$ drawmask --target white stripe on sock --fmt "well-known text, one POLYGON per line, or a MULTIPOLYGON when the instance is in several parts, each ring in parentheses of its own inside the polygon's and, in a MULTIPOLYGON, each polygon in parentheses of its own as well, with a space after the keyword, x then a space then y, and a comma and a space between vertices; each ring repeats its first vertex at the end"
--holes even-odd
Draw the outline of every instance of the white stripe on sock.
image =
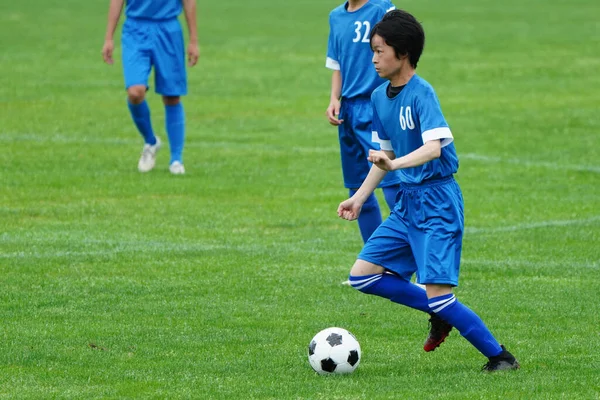
POLYGON ((370 285, 382 278, 383 274, 379 274, 369 278, 360 280, 355 280, 351 279, 350 282, 351 282, 351 286, 358 290, 370 285))
POLYGON ((432 309, 433 312, 436 313, 437 313, 450 305, 456 301, 456 299, 453 295, 452 299, 436 309, 432 309))
POLYGON ((356 284, 360 284, 377 279, 381 278, 382 274, 378 274, 371 276, 368 278, 364 279, 360 279, 353 277, 350 278, 350 280, 353 285, 356 284))
POLYGON ((433 303, 429 303, 429 307, 432 308, 437 306, 441 304, 443 304, 453 299, 455 299, 455 295, 452 295, 452 297, 439 301, 433 303))

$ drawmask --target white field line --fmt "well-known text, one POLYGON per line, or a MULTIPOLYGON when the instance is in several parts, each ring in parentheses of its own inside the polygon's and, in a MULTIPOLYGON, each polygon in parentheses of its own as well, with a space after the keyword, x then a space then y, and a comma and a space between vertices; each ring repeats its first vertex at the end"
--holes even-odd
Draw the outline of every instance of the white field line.
MULTIPOLYGON (((74 136, 68 136, 60 134, 50 134, 46 136, 35 134, 4 134, 0 133, 0 143, 17 142, 53 143, 68 144, 77 144, 86 145, 91 144, 114 145, 141 146, 143 142, 140 137, 133 135, 129 138, 112 138, 88 136, 84 137, 74 136)), ((306 154, 337 154, 340 148, 331 146, 327 147, 314 147, 294 146, 290 147, 283 145, 275 146, 264 143, 240 143, 232 141, 216 141, 204 142, 200 138, 198 141, 190 142, 188 141, 185 146, 193 148, 206 148, 243 149, 265 153, 274 151, 303 153, 306 154)))
POLYGON ((522 260, 510 259, 510 258, 498 260, 491 260, 473 259, 463 258, 461 260, 461 264, 466 264, 488 266, 493 266, 504 267, 508 266, 525 267, 551 267, 562 268, 566 267, 589 268, 596 269, 600 268, 600 261, 581 262, 561 261, 563 262, 546 260, 540 261, 522 260))
MULTIPOLYGON (((0 259, 80 257, 85 256, 102 256, 131 253, 136 253, 146 249, 149 253, 185 252, 228 251, 238 251, 260 253, 266 251, 269 246, 250 245, 205 244, 201 243, 171 244, 160 242, 114 241, 93 240, 85 239, 77 243, 93 247, 89 250, 79 250, 73 251, 69 250, 41 251, 34 249, 8 253, 0 252, 0 259), (110 247, 106 249, 95 249, 94 247, 103 245, 110 247)), ((465 234, 472 234, 483 235, 504 232, 515 232, 527 230, 592 224, 600 222, 600 215, 584 219, 564 220, 554 220, 508 226, 492 227, 486 228, 466 227, 465 234)), ((508 260, 498 261, 487 261, 462 259, 463 263, 518 265, 528 265, 535 266, 544 264, 550 266, 552 262, 546 262, 533 263, 529 261, 508 260)), ((37 238, 31 235, 26 241, 30 246, 38 243, 46 245, 57 243, 63 244, 67 242, 72 244, 72 238, 67 237, 62 240, 58 238, 50 239, 37 238)), ((329 249, 314 247, 307 253, 318 254, 336 253, 334 249, 329 249)), ((23 241, 19 238, 11 239, 0 237, 0 243, 19 243, 23 241)), ((597 268, 599 264, 595 262, 578 265, 580 266, 597 268)), ((553 263, 559 266, 565 263, 553 263)), ((315 241, 322 244, 320 239, 315 241)), ((566 262, 570 265, 576 264, 566 262)))
POLYGON ((600 216, 595 216, 583 219, 563 220, 551 220, 532 223, 512 225, 508 226, 501 226, 485 228, 467 227, 465 229, 465 234, 489 234, 501 232, 514 232, 535 229, 559 227, 577 225, 586 225, 600 222, 600 216))
POLYGON ((459 153, 459 159, 465 159, 493 163, 505 163, 518 165, 528 167, 538 167, 556 170, 568 170, 589 172, 600 173, 600 166, 565 164, 548 162, 538 161, 531 161, 517 158, 509 159, 498 157, 493 157, 471 153, 459 153))
MULTIPOLYGON (((174 253, 230 252, 235 251, 247 253, 260 254, 274 247, 282 250, 282 246, 271 244, 263 246, 252 244, 234 244, 172 243, 139 241, 126 241, 78 240, 72 237, 47 239, 30 236, 25 239, 21 238, 12 238, 8 239, 0 237, 0 244, 5 243, 19 244, 25 241, 30 249, 10 252, 4 252, 0 249, 0 259, 49 258, 96 256, 107 256, 123 254, 134 254, 146 252, 155 255, 174 253), (48 246, 54 245, 61 246, 78 247, 80 250, 57 250, 37 249, 36 245, 48 246), (85 246, 89 249, 80 249, 85 246)), ((335 254, 337 250, 314 247, 303 252, 306 254, 335 254)), ((312 242, 322 243, 321 239, 312 242)))
MULTIPOLYGON (((141 144, 141 139, 136 136, 127 139, 119 138, 111 138, 88 136, 73 136, 56 133, 47 134, 25 133, 5 132, 0 135, 0 142, 27 141, 58 143, 87 144, 137 145, 141 144)), ((338 146, 318 147, 293 146, 289 147, 283 146, 270 146, 266 144, 239 143, 231 141, 205 142, 200 140, 186 143, 186 147, 198 148, 205 147, 216 147, 242 149, 251 149, 255 151, 267 152, 275 150, 282 150, 306 154, 337 154, 339 150, 338 146)), ((464 159, 489 163, 505 163, 523 166, 545 168, 553 170, 567 170, 600 173, 600 166, 588 165, 567 164, 539 161, 533 161, 515 158, 511 159, 482 155, 474 153, 459 153, 459 159, 464 159)))

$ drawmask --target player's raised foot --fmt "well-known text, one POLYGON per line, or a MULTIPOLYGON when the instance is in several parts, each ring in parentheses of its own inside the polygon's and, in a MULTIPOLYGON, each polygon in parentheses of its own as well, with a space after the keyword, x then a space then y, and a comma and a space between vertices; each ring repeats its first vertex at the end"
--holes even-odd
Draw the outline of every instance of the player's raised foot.
POLYGON ((449 334, 453 327, 449 324, 444 321, 436 314, 431 314, 431 318, 429 319, 430 325, 430 331, 428 336, 424 344, 424 349, 426 352, 430 352, 436 349, 445 339, 449 334))
POLYGON ((185 169, 183 164, 179 161, 174 161, 174 162, 170 164, 169 169, 170 173, 176 175, 180 175, 185 174, 185 169))
POLYGON ((498 355, 493 357, 489 357, 489 361, 483 366, 482 371, 487 372, 494 372, 504 370, 512 370, 520 368, 520 364, 512 354, 501 344, 502 352, 498 355))
POLYGON ((141 156, 138 163, 138 170, 143 173, 151 171, 154 168, 156 160, 156 155, 161 146, 161 141, 157 136, 155 145, 152 145, 146 143, 143 148, 141 156))

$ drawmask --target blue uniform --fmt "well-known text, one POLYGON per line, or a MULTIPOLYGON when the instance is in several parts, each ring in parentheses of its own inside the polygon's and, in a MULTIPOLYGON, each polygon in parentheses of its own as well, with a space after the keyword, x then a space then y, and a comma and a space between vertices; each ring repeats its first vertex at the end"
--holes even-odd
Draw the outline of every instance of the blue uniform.
MULTIPOLYGON (((329 14, 329 24, 330 28, 327 52, 326 67, 333 70, 339 70, 342 77, 341 107, 339 117, 345 121, 338 127, 342 166, 345 188, 359 188, 367 175, 371 166, 367 159, 369 149, 379 149, 378 143, 372 143, 372 111, 370 96, 373 90, 385 81, 377 75, 372 63, 372 51, 370 47, 370 30, 383 16, 389 10, 395 8, 389 0, 370 0, 359 9, 352 12, 347 12, 347 3, 338 6, 329 14)), ((381 183, 381 187, 397 185, 400 181, 397 173, 389 173, 381 183)))
POLYGON ((123 26, 122 35, 122 44, 123 48, 122 57, 126 89, 134 85, 148 85, 148 79, 152 66, 155 70, 155 89, 157 93, 168 96, 179 96, 187 94, 187 78, 185 60, 185 49, 182 29, 177 17, 182 13, 182 0, 126 0, 125 14, 127 18, 123 26))
POLYGON ((415 271, 420 283, 457 285, 464 226, 463 199, 459 186, 452 176, 458 170, 458 160, 453 142, 453 136, 443 115, 436 95, 432 87, 418 75, 414 75, 399 94, 391 99, 387 94, 388 83, 383 84, 372 93, 372 102, 374 111, 373 136, 380 144, 382 149, 393 151, 397 157, 401 157, 417 149, 429 140, 441 140, 442 148, 440 157, 417 167, 404 169, 400 173, 401 183, 396 205, 391 214, 373 234, 358 257, 393 271, 408 280, 415 271))

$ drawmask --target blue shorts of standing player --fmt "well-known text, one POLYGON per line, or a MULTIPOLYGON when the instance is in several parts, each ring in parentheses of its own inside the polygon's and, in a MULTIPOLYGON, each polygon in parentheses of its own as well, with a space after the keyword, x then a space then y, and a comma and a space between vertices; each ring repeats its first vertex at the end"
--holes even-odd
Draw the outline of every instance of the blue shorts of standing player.
MULTIPOLYGON (((144 140, 144 146, 138 164, 139 172, 148 172, 155 167, 157 151, 161 148, 161 141, 155 134, 151 123, 150 110, 145 98, 149 85, 149 78, 152 68, 155 75, 154 84, 156 93, 162 95, 165 111, 166 130, 171 152, 169 171, 173 174, 184 174, 183 155, 185 136, 185 116, 180 97, 187 94, 186 53, 182 30, 178 17, 184 9, 190 37, 187 54, 190 67, 196 65, 199 54, 197 36, 195 0, 126 0, 126 18, 122 32, 122 54, 123 70, 130 114, 139 132, 144 140)), ((112 64, 112 55, 114 47, 113 36, 125 0, 111 0, 103 55, 106 62, 112 64)))
POLYGON ((350 272, 349 280, 352 287, 364 293, 379 296, 426 313, 430 315, 431 330, 424 344, 424 351, 433 351, 440 345, 454 328, 488 359, 482 370, 489 372, 519 368, 519 364, 513 355, 498 342, 477 314, 459 301, 453 293, 453 289, 458 283, 464 225, 463 196, 454 176, 458 169, 458 161, 452 133, 444 117, 436 94, 431 85, 415 72, 425 41, 423 28, 413 16, 405 11, 397 10, 387 13, 371 32, 370 43, 373 50, 373 62, 379 75, 389 81, 374 89, 371 99, 373 106, 373 135, 380 144, 381 150, 369 150, 369 161, 374 164, 362 185, 352 197, 338 205, 338 216, 352 221, 360 214, 363 203, 389 171, 400 171, 401 184, 396 203, 391 214, 376 230, 364 246, 350 272), (415 272, 424 289, 410 282, 410 278, 415 272))
MULTIPOLYGON (((379 144, 372 141, 372 110, 370 99, 371 92, 384 81, 375 71, 371 62, 372 53, 368 40, 370 28, 376 24, 387 11, 395 7, 389 0, 350 0, 330 11, 329 20, 329 35, 327 52, 326 67, 332 71, 330 103, 326 113, 330 124, 338 127, 339 143, 344 185, 349 191, 350 197, 354 194, 367 176, 371 166, 367 159, 370 149, 379 149, 379 144)), ((382 221, 381 211, 377 199, 373 193, 365 202, 358 220, 359 230, 365 243, 382 221)), ((396 173, 390 173, 380 184, 386 202, 391 210, 394 204, 400 180, 396 173)))
MULTIPOLYGON (((370 149, 378 149, 378 144, 372 141, 372 107, 370 99, 360 97, 352 99, 342 99, 338 118, 343 121, 338 127, 338 134, 344 186, 349 189, 349 196, 353 195, 367 177, 372 164, 367 160, 370 149)), ((363 205, 362 211, 358 219, 360 232, 365 243, 382 221, 380 208, 376 198, 373 193, 363 205)), ((399 175, 391 173, 386 175, 379 186, 382 190, 386 202, 391 210, 395 203, 400 181, 399 175)))

